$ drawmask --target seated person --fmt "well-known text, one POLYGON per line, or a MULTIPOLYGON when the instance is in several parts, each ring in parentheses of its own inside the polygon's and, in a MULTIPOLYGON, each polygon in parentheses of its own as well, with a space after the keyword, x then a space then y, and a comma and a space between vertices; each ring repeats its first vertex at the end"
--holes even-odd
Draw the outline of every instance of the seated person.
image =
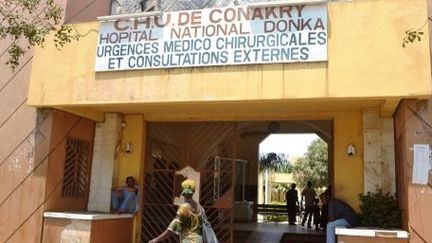
POLYGON ((126 177, 126 186, 115 188, 112 189, 111 198, 111 210, 116 213, 135 213, 138 209, 138 194, 139 190, 138 186, 136 186, 134 178, 131 176, 126 177))
POLYGON ((328 221, 328 203, 327 205, 328 200, 325 200, 324 197, 327 196, 329 197, 327 198, 331 198, 332 192, 332 186, 330 183, 327 188, 319 197, 321 200, 322 204, 320 220, 320 225, 323 230, 326 230, 328 221))
POLYGON ((325 193, 322 198, 323 199, 323 203, 328 205, 328 222, 326 232, 327 243, 336 243, 335 230, 336 227, 348 227, 348 228, 357 226, 359 222, 356 214, 352 207, 342 200, 329 198, 331 197, 325 193))
POLYGON ((326 230, 327 225, 328 221, 328 207, 327 200, 326 200, 323 198, 327 195, 329 195, 324 192, 319 196, 322 202, 323 202, 321 210, 320 223, 320 227, 324 229, 322 230, 326 230))

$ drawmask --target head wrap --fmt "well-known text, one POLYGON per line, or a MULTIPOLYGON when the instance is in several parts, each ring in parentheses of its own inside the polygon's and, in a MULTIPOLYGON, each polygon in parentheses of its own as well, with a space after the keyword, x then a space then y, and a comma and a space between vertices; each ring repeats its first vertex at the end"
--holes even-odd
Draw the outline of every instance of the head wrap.
POLYGON ((195 182, 193 180, 187 179, 185 180, 181 183, 182 189, 183 189, 181 194, 183 195, 186 194, 193 194, 195 191, 195 182))

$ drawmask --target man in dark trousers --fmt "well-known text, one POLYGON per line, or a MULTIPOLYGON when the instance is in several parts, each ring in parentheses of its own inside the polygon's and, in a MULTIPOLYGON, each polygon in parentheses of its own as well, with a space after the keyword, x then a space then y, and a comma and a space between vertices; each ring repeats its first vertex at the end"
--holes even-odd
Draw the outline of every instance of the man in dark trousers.
POLYGON ((287 191, 285 196, 287 207, 288 217, 288 221, 290 225, 295 225, 296 220, 296 216, 298 200, 298 193, 296 189, 296 184, 294 183, 291 184, 291 189, 287 191))
POLYGON ((302 203, 303 201, 303 196, 305 200, 305 214, 302 221, 302 226, 304 226, 305 222, 309 216, 307 228, 311 228, 311 223, 313 215, 313 202, 316 196, 316 192, 315 191, 312 187, 312 184, 309 180, 307 183, 307 187, 303 190, 301 194, 302 198, 302 203))
POLYGON ((332 199, 328 194, 324 194, 322 198, 323 199, 323 203, 328 205, 328 218, 329 222, 328 222, 326 231, 328 231, 326 235, 327 239, 326 243, 335 243, 335 228, 339 226, 340 227, 354 227, 358 225, 358 219, 355 212, 352 207, 351 207, 345 202, 341 200, 337 199, 332 199))

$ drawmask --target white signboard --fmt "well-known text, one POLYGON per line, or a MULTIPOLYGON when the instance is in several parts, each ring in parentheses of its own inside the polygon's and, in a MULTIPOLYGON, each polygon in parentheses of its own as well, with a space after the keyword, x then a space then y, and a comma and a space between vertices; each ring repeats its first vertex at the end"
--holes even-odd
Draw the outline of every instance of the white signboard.
POLYGON ((428 179, 430 166, 430 149, 428 144, 414 144, 414 159, 413 168, 412 183, 414 184, 418 184, 425 185, 428 183, 428 179))
POLYGON ((95 71, 104 71, 162 68, 233 65, 250 64, 327 61, 327 4, 317 5, 295 5, 272 7, 232 7, 173 12, 167 12, 161 15, 143 17, 121 18, 100 22, 100 30, 97 49, 95 71))

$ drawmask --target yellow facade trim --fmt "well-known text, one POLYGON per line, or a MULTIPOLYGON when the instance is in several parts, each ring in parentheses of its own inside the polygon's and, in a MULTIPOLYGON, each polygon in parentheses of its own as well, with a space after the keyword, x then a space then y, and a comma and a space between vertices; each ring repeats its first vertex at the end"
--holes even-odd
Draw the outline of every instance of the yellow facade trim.
MULTIPOLYGON (((365 100, 380 98, 417 98, 432 95, 429 43, 425 41, 417 42, 403 49, 401 45, 406 30, 423 24, 427 18, 426 0, 411 0, 408 8, 406 0, 377 0, 372 1, 336 2, 328 3, 329 22, 328 61, 315 63, 274 64, 216 67, 164 69, 136 71, 94 72, 98 24, 94 22, 76 25, 76 29, 81 33, 90 33, 78 41, 68 45, 60 52, 53 47, 36 48, 33 64, 29 94, 29 104, 35 106, 130 104, 201 102, 222 102, 296 100, 308 99, 319 100, 353 98, 365 100)), ((429 39, 428 29, 425 27, 423 39, 429 39)))

